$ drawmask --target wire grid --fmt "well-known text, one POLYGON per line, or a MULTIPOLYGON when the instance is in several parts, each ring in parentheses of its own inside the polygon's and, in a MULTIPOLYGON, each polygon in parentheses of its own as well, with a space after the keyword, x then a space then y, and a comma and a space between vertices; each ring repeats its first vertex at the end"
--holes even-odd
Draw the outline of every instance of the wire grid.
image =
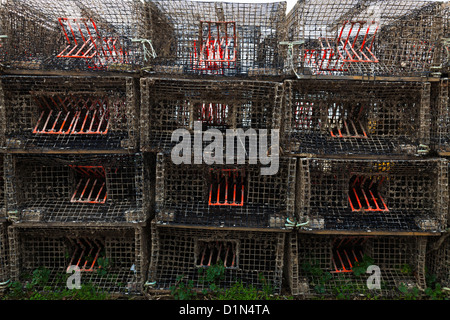
MULTIPOLYGON (((158 154, 156 169, 156 187, 155 191, 156 217, 158 223, 176 225, 193 226, 263 228, 285 228, 287 218, 294 219, 294 209, 296 165, 296 158, 280 158, 279 163, 279 172, 274 175, 261 175, 260 171, 262 166, 258 164, 252 165, 216 165, 215 166, 188 164, 174 165, 169 157, 158 154), (239 206, 221 205, 210 205, 210 202, 215 202, 216 194, 213 188, 215 182, 214 177, 210 170, 218 172, 222 170, 240 170, 244 178, 243 189, 243 205, 239 206)), ((240 193, 238 189, 238 197, 240 193)))
POLYGON ((432 85, 432 102, 433 106, 432 111, 432 129, 431 127, 432 146, 438 153, 443 154, 450 152, 450 113, 449 102, 448 79, 444 78, 439 82, 432 85))
POLYGON ((146 191, 151 188, 150 181, 144 181, 144 164, 147 160, 140 154, 133 155, 59 155, 46 156, 32 155, 8 155, 6 178, 7 182, 8 214, 10 219, 17 221, 52 222, 77 222, 81 223, 104 222, 142 222, 146 220, 151 200, 151 193, 146 191), (104 178, 98 178, 92 171, 87 173, 82 181, 78 171, 90 171, 91 166, 101 168, 105 173, 104 178), (106 201, 94 201, 100 193, 106 201), (93 201, 75 201, 79 198, 93 201))
POLYGON ((8 224, 5 219, 0 219, 0 283, 4 283, 8 281, 9 279, 9 261, 8 256, 9 252, 8 235, 7 230, 8 224))
POLYGON ((156 73, 203 75, 249 76, 264 75, 275 76, 280 74, 280 69, 283 65, 283 53, 278 44, 285 37, 284 24, 286 8, 286 2, 260 3, 204 2, 178 0, 172 1, 147 1, 147 16, 152 20, 145 25, 151 25, 146 37, 151 39, 157 56, 151 63, 156 73), (232 32, 226 30, 223 23, 220 27, 216 22, 226 22, 235 24, 236 38, 232 32), (211 22, 209 29, 207 22, 211 22), (218 28, 223 30, 218 33, 218 28))
POLYGON ((176 143, 171 141, 173 132, 177 129, 187 129, 193 137, 194 122, 202 122, 202 130, 215 129, 220 130, 224 135, 227 129, 241 129, 246 132, 250 129, 258 130, 267 129, 267 135, 271 134, 271 129, 279 129, 281 120, 281 101, 283 97, 283 84, 275 82, 259 81, 231 81, 191 80, 148 78, 141 78, 141 87, 142 102, 141 111, 141 148, 146 151, 170 152, 176 143))
POLYGON ((323 228, 327 230, 374 230, 397 231, 442 231, 447 227, 448 205, 448 176, 447 161, 443 159, 415 160, 359 160, 303 159, 299 161, 297 193, 297 210, 300 220, 323 221, 322 225, 312 226, 310 228, 323 228), (377 181, 369 187, 365 184, 356 182, 356 178, 360 180, 377 181), (384 203, 388 210, 377 210, 376 207, 384 208, 384 203))
POLYGON ((52 150, 129 150, 137 147, 138 139, 136 129, 138 125, 138 108, 137 103, 139 99, 135 81, 131 78, 107 77, 102 78, 78 77, 37 77, 3 76, 2 81, 4 125, 3 132, 4 147, 10 150, 39 150, 43 151, 52 150))
POLYGON ((30 1, 20 0, 9 0, 1 2, 1 29, 3 38, 0 56, 0 60, 7 69, 38 70, 126 71, 134 71, 141 63, 143 58, 142 53, 142 45, 138 39, 138 20, 140 9, 140 1, 114 0, 103 1, 97 0, 34 0, 30 1))
MULTIPOLYGON (((235 262, 234 267, 226 267, 224 277, 219 281, 218 287, 227 288, 240 281, 246 286, 254 286, 261 289, 264 284, 271 286, 275 294, 280 293, 282 282, 285 234, 274 232, 233 231, 198 229, 188 229, 157 226, 154 222, 152 228, 152 254, 149 272, 149 282, 155 282, 151 290, 167 290, 181 282, 193 281, 194 288, 198 290, 209 289, 210 283, 205 279, 207 267, 198 266, 202 256, 201 242, 218 243, 232 242, 236 243, 235 262)), ((215 258, 209 266, 221 265, 215 258)))
POLYGON ((431 276, 436 276, 436 280, 444 287, 450 286, 450 243, 449 238, 444 239, 440 238, 429 242, 428 250, 427 255, 427 265, 428 271, 431 276))
POLYGON ((379 81, 375 82, 346 80, 333 81, 329 80, 287 80, 286 85, 286 96, 284 122, 284 133, 286 149, 292 154, 341 155, 411 155, 418 154, 430 144, 431 109, 430 102, 431 85, 427 82, 389 82, 379 81))
POLYGON ((70 228, 63 227, 59 228, 46 228, 22 227, 15 225, 9 229, 11 268, 11 276, 13 281, 20 281, 24 286, 31 279, 33 271, 44 268, 49 271, 49 278, 47 284, 38 284, 43 286, 42 290, 61 291, 66 289, 67 279, 72 273, 67 272, 69 265, 77 265, 81 270, 81 285, 93 285, 97 291, 122 294, 139 294, 141 290, 144 276, 147 271, 147 260, 148 256, 147 247, 148 235, 146 229, 141 227, 131 228, 116 227, 70 228), (92 267, 92 271, 83 271, 85 263, 92 267), (82 245, 76 243, 80 241, 82 245))
MULTIPOLYGON (((305 235, 293 233, 289 237, 287 251, 291 266, 287 273, 291 291, 293 295, 322 296, 341 294, 348 295, 373 294, 385 296, 394 296, 400 294, 399 287, 404 285, 408 288, 417 287, 425 290, 425 260, 427 237, 401 236, 342 236, 320 235, 305 235), (341 251, 343 261, 347 264, 343 250, 338 246, 342 243, 362 243, 362 246, 349 246, 345 250, 361 250, 363 256, 373 259, 373 265, 378 266, 380 271, 380 281, 381 289, 370 290, 367 285, 370 274, 356 275, 352 271, 344 273, 336 251, 341 251)), ((351 259, 352 267, 345 270, 352 270, 356 266, 355 260, 351 259)))
POLYGON ((308 0, 298 1, 287 17, 287 38, 295 43, 292 67, 297 74, 330 75, 368 75, 401 76, 430 75, 440 69, 442 61, 442 47, 441 43, 444 27, 442 2, 419 0, 386 1, 382 0, 346 0, 342 1, 328 0, 308 0))

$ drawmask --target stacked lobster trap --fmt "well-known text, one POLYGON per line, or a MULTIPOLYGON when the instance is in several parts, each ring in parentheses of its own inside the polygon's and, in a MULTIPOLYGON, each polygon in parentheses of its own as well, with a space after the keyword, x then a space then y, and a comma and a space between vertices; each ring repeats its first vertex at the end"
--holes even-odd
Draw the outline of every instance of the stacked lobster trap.
POLYGON ((232 286, 232 279, 241 281, 247 285, 262 286, 257 274, 261 274, 276 292, 280 293, 286 224, 294 218, 296 159, 292 157, 279 157, 279 137, 284 87, 282 83, 266 81, 226 79, 222 80, 151 77, 141 79, 141 149, 157 154, 155 192, 155 220, 152 226, 152 257, 149 276, 150 290, 167 290, 180 282, 179 277, 184 275, 183 281, 193 281, 195 288, 199 290, 207 285, 198 274, 217 264, 225 268, 224 286, 232 286), (241 263, 230 264, 232 253, 241 263), (260 254, 277 257, 276 264, 269 258, 260 254), (204 254, 204 259, 198 257, 200 251, 204 254), (268 246, 266 253, 260 248, 268 246))
POLYGON ((61 152, 111 151, 124 152, 136 150, 138 141, 138 117, 139 85, 137 80, 129 77, 34 76, 12 76, 6 75, 1 78, 1 89, 0 93, 4 106, 2 110, 2 147, 14 152, 25 151, 34 152, 54 150, 61 152))
POLYGON ((69 280, 67 275, 71 275, 75 267, 79 269, 81 285, 93 285, 97 290, 117 294, 140 294, 142 286, 144 271, 148 262, 147 240, 149 236, 146 228, 130 225, 120 228, 116 226, 107 227, 101 226, 82 227, 78 226, 36 226, 32 228, 23 224, 16 224, 9 228, 10 251, 16 253, 10 257, 11 279, 25 283, 29 280, 26 276, 38 270, 45 270, 45 276, 49 279, 46 287, 55 292, 65 290, 69 280))
POLYGON ((141 19, 143 25, 149 26, 143 34, 143 38, 152 40, 153 58, 149 66, 156 73, 179 75, 265 76, 277 76, 282 74, 286 49, 278 45, 285 36, 285 23, 286 2, 258 3, 207 2, 176 0, 172 1, 160 0, 145 0, 145 19, 141 19))
POLYGON ((285 112, 283 124, 285 147, 290 153, 300 156, 319 154, 325 154, 338 156, 347 155, 361 156, 366 154, 382 156, 393 156, 418 155, 428 152, 430 143, 431 107, 431 82, 403 81, 324 80, 286 80, 286 95, 285 112))
POLYGON ((139 37, 138 19, 140 10, 139 1, 103 1, 91 0, 81 1, 65 0, 61 1, 43 0, 35 1, 9 0, 2 3, 1 12, 1 37, 0 61, 5 69, 29 71, 38 70, 100 71, 131 72, 137 70, 142 64, 144 60, 144 49, 147 45, 145 40, 139 37))
POLYGON ((115 293, 141 293, 147 271, 150 236, 147 223, 153 213, 153 187, 155 159, 151 154, 140 153, 139 146, 140 87, 137 72, 143 65, 148 43, 139 36, 141 1, 39 1, 8 0, 2 2, 0 9, 0 30, 1 36, 0 61, 3 72, 0 76, 0 102, 2 163, 2 194, 5 201, 5 216, 9 225, 1 235, 2 268, 8 263, 8 280, 25 283, 28 275, 38 272, 48 272, 48 287, 53 291, 66 289, 65 279, 77 268, 81 273, 81 284, 92 284, 97 290, 115 293))
POLYGON ((439 150, 445 148, 448 126, 446 113, 448 94, 443 67, 443 44, 444 3, 428 1, 312 1, 298 1, 288 16, 289 57, 295 80, 285 80, 284 120, 282 124, 284 150, 297 158, 296 193, 295 211, 298 228, 288 236, 286 276, 293 295, 350 295, 359 294, 394 295, 414 288, 425 289, 428 263, 427 244, 446 232, 448 225, 449 196, 448 161, 439 150), (369 275, 361 274, 361 267, 370 266, 379 271, 378 285, 375 289, 367 284, 369 275))
POLYGON ((446 286, 449 282, 448 236, 450 157, 450 124, 448 94, 448 4, 423 0, 299 0, 288 14, 285 2, 243 3, 172 0, 5 0, 0 2, 0 290, 13 280, 27 284, 30 274, 46 272, 49 280, 44 290, 63 291, 73 266, 80 270, 82 284, 93 284, 98 290, 121 294, 166 291, 190 282, 196 291, 210 288, 208 272, 218 266, 225 272, 217 285, 231 288, 236 282, 259 288, 271 287, 277 295, 287 288, 294 296, 365 294, 395 295, 398 290, 425 289, 430 271, 446 286), (377 289, 369 288, 365 271, 368 266, 380 275, 377 289))
POLYGON ((225 279, 221 285, 230 287, 237 279, 248 285, 262 286, 260 274, 276 292, 280 292, 284 258, 284 243, 287 220, 294 217, 296 159, 287 156, 275 164, 275 174, 265 175, 261 173, 272 168, 271 160, 278 160, 284 84, 275 79, 283 74, 284 59, 286 48, 278 43, 284 39, 286 3, 278 2, 263 4, 184 1, 145 1, 146 13, 151 26, 144 38, 151 38, 156 55, 147 70, 155 75, 141 78, 141 150, 157 154, 155 201, 155 218, 152 228, 152 257, 149 270, 150 290, 167 290, 183 281, 193 281, 194 287, 199 290, 208 286, 199 274, 215 264, 225 268, 225 279))

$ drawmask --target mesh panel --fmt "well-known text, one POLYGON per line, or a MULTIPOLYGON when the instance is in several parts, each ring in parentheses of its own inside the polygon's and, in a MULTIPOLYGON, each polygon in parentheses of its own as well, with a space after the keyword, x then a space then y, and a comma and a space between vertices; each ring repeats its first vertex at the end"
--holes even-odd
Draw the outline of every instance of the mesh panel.
POLYGON ((8 196, 11 201, 8 208, 11 219, 26 221, 67 222, 104 222, 145 221, 147 212, 143 208, 145 198, 143 180, 143 157, 138 154, 133 156, 128 155, 102 156, 32 156, 20 155, 10 158, 11 172, 8 178, 12 187, 8 192, 8 196), (97 172, 102 172, 105 176, 99 177, 97 172), (93 185, 96 180, 99 185, 93 185))
POLYGON ((360 257, 355 259, 352 251, 360 251, 362 256, 373 259, 373 264, 380 268, 381 282, 381 290, 375 290, 375 294, 392 295, 402 284, 408 286, 413 285, 423 289, 425 285, 425 249, 428 238, 422 237, 379 236, 375 237, 365 236, 325 236, 292 234, 289 241, 291 255, 292 266, 288 273, 291 283, 293 294, 316 295, 335 295, 339 293, 358 295, 371 293, 367 286, 367 281, 369 274, 358 276, 353 269, 357 266, 356 261, 363 262, 360 257))
POLYGON ((223 75, 227 76, 242 75, 279 75, 278 69, 282 64, 282 56, 277 42, 284 39, 284 20, 286 9, 286 3, 282 2, 252 4, 248 3, 228 3, 185 1, 146 1, 147 18, 150 22, 142 21, 152 26, 147 29, 147 37, 151 38, 157 55, 153 62, 155 71, 159 73, 206 75, 223 75))
POLYGON ((139 38, 138 31, 139 3, 134 1, 107 1, 87 0, 79 1, 65 0, 61 1, 41 0, 30 1, 16 0, 9 0, 2 3, 1 12, 1 29, 5 37, 2 41, 1 60, 8 69, 37 70, 128 71, 134 70, 142 61, 142 45, 137 41, 132 41, 139 38))
MULTIPOLYGON (((295 184, 295 171, 296 163, 295 159, 286 158, 280 159, 279 171, 276 175, 264 176, 260 174, 261 165, 221 166, 210 167, 205 165, 174 165, 170 158, 158 155, 157 174, 156 205, 157 220, 162 223, 203 226, 275 228, 284 228, 286 219, 293 216, 293 207, 295 184), (217 174, 226 174, 225 170, 237 170, 241 173, 238 185, 240 189, 236 193, 235 205, 224 205, 225 196, 218 191, 217 174), (216 205, 219 201, 223 205, 216 205)), ((222 188, 227 186, 230 190, 234 186, 230 178, 228 183, 221 182, 222 188)), ((228 204, 232 202, 232 193, 229 192, 228 204)))
POLYGON ((231 243, 235 246, 233 253, 235 261, 234 265, 227 265, 225 269, 225 276, 218 285, 225 288, 232 285, 238 281, 242 281, 244 285, 254 285, 260 289, 265 282, 272 287, 275 293, 281 291, 281 281, 283 262, 285 233, 262 232, 216 231, 201 229, 189 229, 162 227, 153 224, 152 229, 153 237, 152 258, 150 268, 149 281, 156 281, 154 289, 159 290, 167 290, 172 286, 176 285, 179 276, 183 276, 181 282, 192 280, 196 289, 209 289, 209 282, 205 281, 199 269, 205 270, 219 262, 212 260, 209 266, 208 265, 211 254, 207 254, 208 264, 200 265, 205 243, 212 243, 218 246, 222 244, 231 243))
POLYGON ((0 283, 4 283, 10 280, 9 263, 9 252, 8 235, 7 230, 8 224, 4 219, 0 219, 0 283))
POLYGON ((309 0, 297 3, 288 16, 288 40, 302 43, 294 47, 293 69, 299 74, 328 75, 384 75, 391 76, 408 75, 428 75, 440 67, 442 55, 440 42, 443 34, 443 3, 420 0, 406 1, 360 1, 356 0, 336 1, 309 0))
POLYGON ((300 167, 298 191, 298 207, 297 212, 308 215, 310 219, 324 219, 323 225, 315 227, 331 230, 378 230, 401 231, 437 231, 445 229, 447 212, 448 182, 447 162, 443 160, 416 160, 412 161, 392 160, 345 160, 311 159, 301 161, 300 167))
POLYGON ((373 82, 316 80, 318 81, 288 81, 286 85, 285 131, 288 145, 287 149, 296 154, 363 155, 395 155, 416 154, 421 151, 421 144, 429 145, 430 136, 430 84, 414 82, 373 82))
POLYGON ((266 129, 280 129, 281 111, 281 101, 283 94, 282 84, 273 82, 237 81, 180 80, 143 78, 141 82, 142 90, 141 127, 141 146, 144 150, 153 151, 168 151, 176 144, 170 140, 175 129, 188 129, 191 133, 194 128, 194 122, 200 122, 203 130, 216 129, 225 134, 227 129, 243 129, 245 133, 250 128, 255 130, 266 129))
POLYGON ((28 228, 12 227, 10 234, 11 249, 14 260, 11 269, 14 281, 24 281, 26 276, 31 274, 35 269, 44 268, 49 271, 49 279, 46 288, 55 291, 66 289, 67 270, 70 265, 77 265, 81 271, 81 285, 92 284, 98 290, 113 293, 137 293, 143 280, 142 274, 147 254, 145 245, 141 245, 141 238, 147 236, 144 229, 138 228, 69 228, 28 228))
POLYGON ((50 77, 20 77, 4 76, 2 80, 2 89, 5 108, 4 113, 4 125, 5 145, 8 149, 31 150, 119 150, 135 148, 137 143, 135 129, 137 125, 136 94, 134 81, 130 78, 110 78, 50 77))
POLYGON ((450 113, 448 99, 449 101, 448 81, 447 79, 443 79, 438 83, 433 84, 432 89, 432 93, 431 97, 433 105, 432 114, 433 117, 432 122, 432 143, 436 151, 442 155, 448 155, 450 151, 450 113))

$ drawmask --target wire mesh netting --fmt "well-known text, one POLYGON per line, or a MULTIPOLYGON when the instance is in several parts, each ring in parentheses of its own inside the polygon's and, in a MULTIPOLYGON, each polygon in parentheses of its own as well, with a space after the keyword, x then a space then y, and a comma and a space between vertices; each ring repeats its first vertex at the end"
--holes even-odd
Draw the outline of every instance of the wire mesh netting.
POLYGON ((202 132, 211 129, 219 130, 225 136, 226 131, 230 129, 243 129, 246 134, 249 129, 257 130, 264 129, 268 130, 267 135, 271 134, 271 129, 279 129, 281 118, 281 102, 283 95, 283 83, 260 81, 234 81, 186 80, 143 78, 141 82, 141 94, 142 98, 141 115, 141 148, 146 151, 170 152, 178 141, 172 141, 172 134, 177 129, 185 129, 189 131, 193 140, 196 121, 200 123, 202 132))
POLYGON ((92 285, 96 290, 112 293, 137 293, 141 290, 148 264, 149 235, 145 228, 139 227, 122 228, 118 227, 111 228, 105 227, 83 228, 38 228, 34 227, 30 228, 14 225, 8 229, 11 255, 11 278, 15 281, 20 281, 25 284, 37 271, 41 273, 41 280, 47 280, 33 285, 42 286, 41 290, 49 290, 56 292, 67 289, 67 279, 74 273, 70 271, 69 266, 78 266, 81 276, 80 285, 92 285))
POLYGON ((432 148, 442 155, 448 155, 450 151, 450 113, 449 100, 448 79, 444 78, 438 83, 433 84, 431 92, 432 102, 432 116, 431 139, 432 148))
POLYGON ((3 286, 8 283, 9 277, 9 248, 7 228, 8 226, 6 219, 0 217, 0 291, 5 288, 3 286))
POLYGON ((283 126, 286 149, 293 154, 340 155, 412 155, 428 152, 430 141, 430 127, 431 123, 430 98, 431 85, 427 82, 378 82, 367 81, 298 80, 286 82, 286 96, 283 126))
POLYGON ((388 1, 380 0, 347 0, 343 1, 325 0, 298 1, 287 17, 287 37, 294 47, 290 65, 297 75, 357 75, 410 76, 424 75, 429 76, 441 68, 443 50, 441 41, 443 36, 443 3, 437 1, 415 0, 388 1))
POLYGON ((283 62, 282 49, 277 45, 284 38, 286 2, 258 3, 205 2, 177 0, 169 1, 146 1, 146 14, 150 22, 142 22, 148 26, 144 38, 151 39, 156 57, 151 61, 156 73, 203 75, 246 76, 267 75, 274 76, 279 75, 283 62))
POLYGON ((139 40, 138 31, 139 1, 115 0, 102 1, 98 0, 35 0, 31 1, 17 0, 2 1, 0 8, 2 45, 0 49, 0 60, 6 69, 39 70, 112 71, 134 71, 141 63, 143 58, 142 45, 139 40))
POLYGON ((149 272, 149 281, 154 282, 152 290, 167 290, 181 282, 186 283, 191 280, 196 290, 209 289, 210 282, 206 278, 207 269, 214 266, 223 266, 225 270, 223 279, 219 279, 217 285, 222 288, 227 288, 240 281, 245 286, 251 285, 260 289, 265 285, 271 286, 275 294, 280 292, 282 280, 285 239, 285 233, 269 232, 211 230, 205 229, 188 229, 156 226, 152 224, 152 254, 149 272))
POLYGON ((414 287, 425 289, 426 285, 426 269, 425 262, 427 241, 427 237, 401 236, 343 236, 321 235, 308 235, 292 233, 289 237, 287 252, 290 263, 287 273, 291 290, 293 295, 322 296, 338 295, 349 296, 363 294, 372 294, 388 296, 398 294, 402 288, 409 290, 414 287), (378 283, 374 282, 374 285, 379 285, 379 289, 368 289, 368 276, 364 273, 358 275, 357 267, 369 263, 379 268, 380 279, 378 283))
POLYGON ((137 147, 138 139, 138 109, 139 93, 138 83, 131 78, 109 77, 56 77, 2 76, 1 81, 1 98, 3 146, 9 150, 39 150, 43 151, 92 150, 132 150, 137 147))
POLYGON ((8 200, 8 214, 10 219, 16 221, 57 222, 77 222, 81 223, 100 222, 112 223, 117 222, 142 222, 146 220, 151 211, 152 186, 150 179, 144 179, 144 163, 149 166, 150 159, 139 154, 134 155, 53 155, 49 156, 29 155, 8 155, 6 174, 7 186, 6 196, 8 200))
POLYGON ((284 228, 288 217, 293 219, 296 166, 296 158, 280 158, 278 174, 272 175, 260 175, 261 165, 257 164, 237 165, 189 165, 185 164, 175 165, 169 157, 158 155, 156 174, 156 187, 155 194, 156 210, 156 217, 159 223, 181 225, 221 227, 267 228, 284 228))
POLYGON ((449 20, 450 14, 450 7, 447 0, 446 2, 443 2, 443 27, 442 45, 443 49, 442 62, 442 70, 443 74, 448 75, 450 64, 450 22, 450 18, 449 20))
POLYGON ((429 241, 429 245, 427 249, 427 266, 430 276, 435 278, 431 279, 432 280, 436 281, 442 285, 442 287, 450 287, 450 238, 444 235, 440 238, 429 241))
POLYGON ((354 160, 320 159, 302 159, 299 163, 296 210, 301 221, 310 219, 312 223, 310 227, 328 230, 374 230, 397 231, 442 231, 447 227, 448 204, 448 176, 447 161, 443 159, 415 160, 354 160))

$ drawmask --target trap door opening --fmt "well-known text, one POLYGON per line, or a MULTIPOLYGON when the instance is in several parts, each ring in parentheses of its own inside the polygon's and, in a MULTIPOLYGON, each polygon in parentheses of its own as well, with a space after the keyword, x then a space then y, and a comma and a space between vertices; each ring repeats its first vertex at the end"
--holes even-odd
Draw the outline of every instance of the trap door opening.
POLYGON ((196 257, 196 266, 202 268, 206 268, 218 264, 222 264, 226 268, 238 268, 238 249, 239 243, 236 241, 214 240, 198 240, 196 243, 197 248, 196 249, 197 256, 196 257))
POLYGON ((70 202, 75 203, 82 203, 101 204, 106 202, 108 194, 107 189, 106 172, 104 167, 98 166, 77 166, 71 165, 70 168, 73 169, 76 183, 73 194, 71 198, 70 202))
POLYGON ((383 175, 367 175, 353 174, 350 179, 349 182, 348 198, 349 204, 353 212, 388 212, 389 209, 383 197, 382 193, 383 189, 382 184, 388 179, 383 175))
POLYGON ((37 95, 33 95, 33 100, 39 108, 39 116, 33 130, 33 134, 60 135, 105 135, 108 133, 110 116, 110 103, 108 97, 98 97, 83 95, 66 95, 60 94, 44 95, 41 94, 37 95))
POLYGON ((69 264, 67 268, 74 265, 78 267, 81 272, 94 272, 102 267, 99 263, 99 259, 104 259, 105 253, 105 248, 104 241, 97 239, 93 239, 83 237, 79 238, 69 238, 71 254, 69 264))

